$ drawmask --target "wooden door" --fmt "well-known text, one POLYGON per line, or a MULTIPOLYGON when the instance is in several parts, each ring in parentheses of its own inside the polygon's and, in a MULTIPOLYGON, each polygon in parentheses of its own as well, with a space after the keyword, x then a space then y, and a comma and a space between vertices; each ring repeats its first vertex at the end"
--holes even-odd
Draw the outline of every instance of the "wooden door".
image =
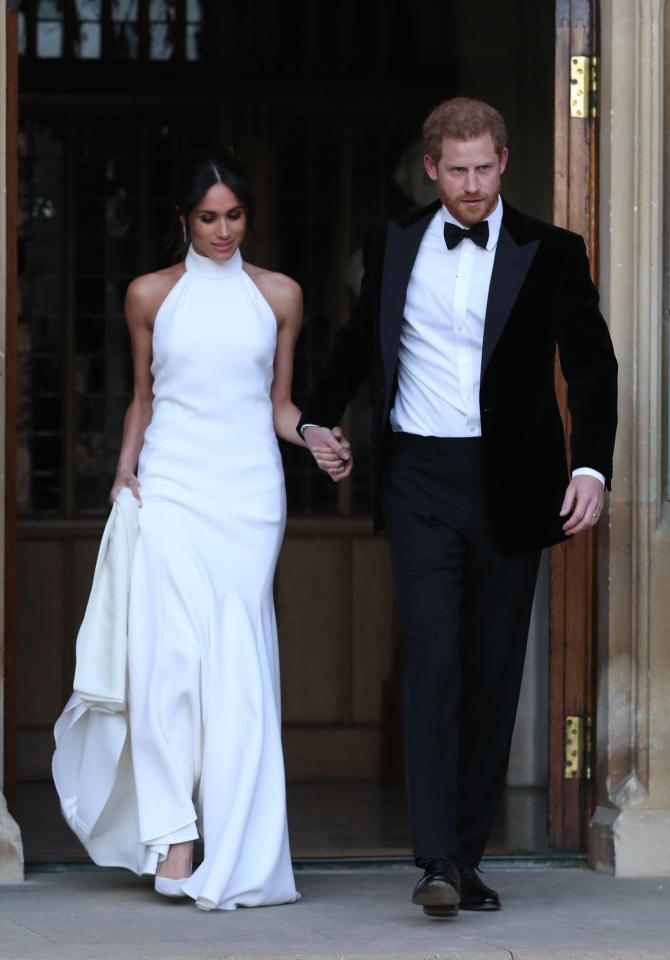
MULTIPOLYGON (((564 850, 585 850, 586 831, 592 806, 591 762, 587 754, 575 776, 569 776, 566 770, 566 729, 576 731, 573 742, 588 754, 589 743, 595 741, 591 725, 594 714, 595 641, 596 637, 596 532, 592 531, 553 549, 550 556, 550 634, 549 833, 552 846, 564 850), (580 717, 581 729, 570 719, 580 717)), ((554 205, 554 222, 585 236, 594 278, 597 282, 598 244, 597 116, 592 115, 595 97, 591 97, 584 117, 571 117, 571 101, 579 84, 570 81, 574 57, 586 56, 592 60, 597 52, 596 0, 556 0, 556 15, 554 205)), ((557 382, 564 418, 568 421, 565 384, 557 368, 557 382)), ((587 86, 596 86, 594 75, 584 77, 587 86)))

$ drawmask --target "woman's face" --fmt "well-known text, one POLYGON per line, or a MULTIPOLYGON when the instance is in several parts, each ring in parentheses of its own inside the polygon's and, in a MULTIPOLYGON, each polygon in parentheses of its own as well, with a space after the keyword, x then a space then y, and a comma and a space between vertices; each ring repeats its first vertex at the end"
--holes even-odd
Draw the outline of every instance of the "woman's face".
POLYGON ((222 263, 230 259, 243 241, 246 230, 246 213, 237 196, 223 183, 217 183, 210 188, 191 211, 188 217, 188 227, 195 252, 222 263))

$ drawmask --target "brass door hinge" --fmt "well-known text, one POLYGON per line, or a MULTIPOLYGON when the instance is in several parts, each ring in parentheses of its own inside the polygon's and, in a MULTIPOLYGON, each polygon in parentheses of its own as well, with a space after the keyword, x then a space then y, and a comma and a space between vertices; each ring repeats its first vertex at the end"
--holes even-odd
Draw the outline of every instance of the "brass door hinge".
POLYGON ((596 118, 598 114, 597 96, 598 92, 598 58, 594 56, 572 56, 570 62, 570 117, 578 119, 596 118))
POLYGON ((564 737, 564 779, 576 779, 591 780, 593 775, 593 722, 592 717, 569 716, 565 717, 564 737))

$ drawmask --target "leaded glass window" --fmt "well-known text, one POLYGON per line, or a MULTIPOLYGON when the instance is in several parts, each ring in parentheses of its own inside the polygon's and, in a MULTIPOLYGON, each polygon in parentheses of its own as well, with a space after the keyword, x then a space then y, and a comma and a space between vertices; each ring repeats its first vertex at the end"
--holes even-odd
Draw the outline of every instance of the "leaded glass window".
POLYGON ((132 389, 130 345, 123 311, 125 292, 132 277, 165 264, 176 230, 175 215, 171 207, 171 174, 186 149, 213 143, 213 129, 195 117, 160 117, 147 126, 112 117, 98 117, 62 130, 37 118, 27 117, 22 123, 20 262, 18 485, 19 509, 25 514, 53 514, 68 517, 104 512, 118 454, 124 416, 132 389))
POLYGON ((44 59, 62 57, 64 52, 64 3, 60 0, 38 0, 37 7, 36 38, 36 50, 37 56, 44 59))
POLYGON ((63 389, 65 350, 63 318, 66 314, 67 276, 65 249, 66 220, 65 159, 66 146, 61 131, 53 124, 35 118, 23 123, 20 141, 19 251, 20 291, 18 345, 17 501, 20 510, 34 512, 57 512, 63 504, 63 453, 65 438, 63 410, 63 389))
POLYGON ((76 240, 76 276, 74 314, 74 464, 75 502, 78 512, 99 509, 104 499, 104 484, 114 473, 122 427, 131 387, 128 359, 128 340, 123 309, 125 290, 138 271, 139 197, 138 135, 131 125, 116 119, 102 118, 85 123, 75 139, 74 172, 76 187, 74 198, 74 229, 76 240))
POLYGON ((76 35, 74 41, 74 55, 82 59, 96 59, 101 56, 102 48, 102 0, 76 0, 76 35))
POLYGON ((21 0, 19 15, 20 36, 19 51, 21 56, 43 60, 54 59, 97 60, 104 58, 151 61, 180 60, 198 61, 203 56, 208 14, 217 9, 203 0, 21 0))

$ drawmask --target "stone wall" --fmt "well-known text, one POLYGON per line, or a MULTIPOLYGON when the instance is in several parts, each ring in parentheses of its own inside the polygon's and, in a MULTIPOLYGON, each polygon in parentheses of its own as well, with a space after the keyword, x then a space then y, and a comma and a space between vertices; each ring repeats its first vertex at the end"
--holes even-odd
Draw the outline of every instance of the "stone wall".
POLYGON ((599 560, 598 804, 590 830, 590 862, 595 868, 626 876, 670 874, 670 616, 670 504, 667 498, 667 477, 668 340, 663 293, 668 259, 664 256, 663 161, 669 131, 664 121, 663 89, 668 27, 665 0, 602 0, 601 119, 601 290, 620 364, 620 428, 615 458, 613 491, 609 501, 609 536, 604 537, 599 560))

